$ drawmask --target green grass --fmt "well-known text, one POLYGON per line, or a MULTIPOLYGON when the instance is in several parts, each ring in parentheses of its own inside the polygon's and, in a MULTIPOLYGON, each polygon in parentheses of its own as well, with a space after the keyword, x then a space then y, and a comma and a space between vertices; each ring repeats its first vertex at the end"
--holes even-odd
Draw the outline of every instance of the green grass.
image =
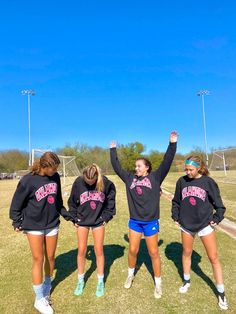
MULTIPOLYGON (((226 209, 225 217, 235 222, 236 222, 236 171, 228 171, 227 173, 227 177, 225 177, 224 173, 221 171, 212 171, 210 174, 214 179, 217 183, 220 189, 220 190, 224 205, 225 205, 226 209)), ((164 182, 162 186, 167 190, 170 192, 174 193, 175 189, 176 182, 180 176, 184 175, 184 173, 174 172, 170 172, 164 182)))
MULTIPOLYGON (((180 233, 170 218, 170 203, 162 198, 161 205, 161 229, 159 239, 159 247, 162 260, 163 295, 159 301, 153 298, 154 287, 151 275, 151 266, 144 241, 142 239, 138 263, 138 270, 132 288, 128 291, 123 288, 127 273, 127 254, 128 250, 127 231, 128 212, 124 184, 115 176, 111 176, 117 187, 117 215, 106 227, 105 251, 106 261, 106 295, 99 299, 95 297, 96 279, 95 261, 91 235, 89 241, 86 269, 87 283, 82 297, 75 297, 73 293, 77 280, 76 265, 77 243, 74 229, 70 223, 62 221, 56 255, 55 277, 52 296, 55 312, 59 314, 90 313, 112 313, 116 314, 141 313, 220 313, 214 293, 212 270, 200 240, 196 238, 193 256, 192 286, 186 295, 180 295, 177 290, 181 284, 181 254, 180 233)), ((0 313, 15 314, 22 313, 26 314, 37 313, 33 308, 34 295, 31 286, 31 257, 25 235, 15 233, 8 218, 8 210, 10 201, 17 182, 11 181, 0 181, 0 197, 1 201, 0 216, 0 265, 1 269, 0 292, 1 299, 0 308, 0 313)), ((229 313, 236 313, 236 266, 235 241, 225 234, 217 231, 218 247, 224 273, 226 289, 230 307, 229 313)))

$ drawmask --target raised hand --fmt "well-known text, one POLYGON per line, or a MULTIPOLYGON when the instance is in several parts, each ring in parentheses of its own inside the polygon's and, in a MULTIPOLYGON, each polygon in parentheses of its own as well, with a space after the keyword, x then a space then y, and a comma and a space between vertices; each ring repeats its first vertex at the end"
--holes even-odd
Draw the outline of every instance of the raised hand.
POLYGON ((117 142, 115 141, 113 141, 111 142, 109 147, 112 148, 116 148, 117 146, 117 142))
POLYGON ((173 143, 177 142, 178 138, 178 133, 176 131, 172 131, 170 135, 170 142, 173 143))

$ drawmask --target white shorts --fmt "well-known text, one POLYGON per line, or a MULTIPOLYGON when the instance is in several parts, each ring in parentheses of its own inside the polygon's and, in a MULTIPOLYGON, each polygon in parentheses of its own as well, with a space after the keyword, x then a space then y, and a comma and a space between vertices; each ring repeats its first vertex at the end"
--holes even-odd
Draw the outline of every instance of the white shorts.
POLYGON ((59 227, 55 227, 57 228, 53 228, 42 230, 33 230, 25 231, 26 234, 39 235, 49 236, 53 236, 57 235, 59 231, 59 227))
POLYGON ((209 225, 199 231, 198 232, 194 232, 190 231, 187 229, 181 226, 180 225, 180 229, 184 232, 189 234, 193 236, 198 235, 200 237, 208 235, 215 230, 214 229, 211 225, 209 225))

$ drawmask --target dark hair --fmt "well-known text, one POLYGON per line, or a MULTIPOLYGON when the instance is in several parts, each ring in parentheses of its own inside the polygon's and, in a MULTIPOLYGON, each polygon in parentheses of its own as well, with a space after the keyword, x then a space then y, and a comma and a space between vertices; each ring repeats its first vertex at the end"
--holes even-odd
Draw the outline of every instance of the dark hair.
POLYGON ((136 161, 142 160, 144 163, 146 167, 148 167, 147 173, 148 172, 149 174, 152 170, 152 165, 150 161, 146 158, 144 157, 139 157, 141 158, 137 158, 136 161))
POLYGON ((35 160, 31 168, 31 171, 33 175, 38 174, 42 168, 51 167, 58 167, 59 163, 60 165, 60 160, 58 156, 54 153, 49 151, 47 152, 45 152, 40 158, 35 160))
POLYGON ((191 160, 199 164, 199 168, 198 172, 199 174, 208 176, 210 174, 208 169, 204 161, 198 156, 190 156, 185 160, 191 160))
POLYGON ((83 171, 83 176, 84 180, 89 182, 90 181, 94 181, 95 179, 96 185, 96 189, 101 192, 104 190, 104 186, 103 177, 101 171, 101 170, 94 162, 93 164, 86 167, 83 171))

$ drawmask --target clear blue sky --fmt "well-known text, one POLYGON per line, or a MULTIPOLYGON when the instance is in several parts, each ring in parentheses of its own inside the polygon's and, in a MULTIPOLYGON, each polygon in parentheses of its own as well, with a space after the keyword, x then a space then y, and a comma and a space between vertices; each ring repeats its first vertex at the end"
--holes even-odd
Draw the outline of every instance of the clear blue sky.
POLYGON ((21 89, 35 89, 37 95, 31 99, 32 148, 52 149, 62 147, 66 144, 84 143, 106 147, 113 138, 123 145, 137 140, 146 145, 147 152, 153 149, 165 150, 171 130, 176 130, 180 133, 179 152, 186 153, 197 146, 204 148, 204 138, 201 99, 195 93, 200 89, 209 89, 212 95, 205 97, 208 148, 216 147, 236 146, 236 133, 234 128, 236 107, 236 29, 235 25, 236 7, 235 1, 174 1, 147 0, 143 1, 90 1, 23 1, 1 2, 0 21, 0 112, 1 116, 0 131, 0 150, 16 148, 28 151, 27 97, 20 94, 21 89))

